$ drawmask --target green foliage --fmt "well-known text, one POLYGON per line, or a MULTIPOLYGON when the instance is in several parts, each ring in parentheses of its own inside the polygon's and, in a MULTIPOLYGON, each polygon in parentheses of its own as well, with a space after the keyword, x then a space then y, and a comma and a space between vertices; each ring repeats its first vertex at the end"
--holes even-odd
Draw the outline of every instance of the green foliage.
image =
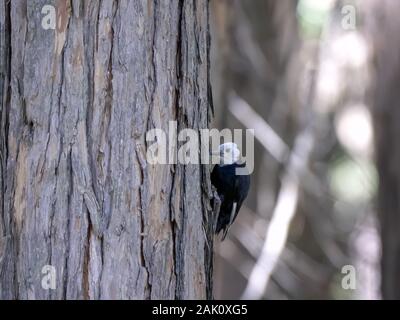
POLYGON ((333 3, 331 0, 300 0, 298 4, 297 11, 298 16, 302 34, 306 38, 315 38, 319 37, 322 31, 324 26, 328 20, 331 7, 333 3))
POLYGON ((368 202, 375 196, 377 187, 377 174, 374 165, 370 162, 364 159, 356 161, 347 156, 343 156, 332 165, 329 174, 331 188, 334 194, 339 200, 353 204, 359 204, 368 202))

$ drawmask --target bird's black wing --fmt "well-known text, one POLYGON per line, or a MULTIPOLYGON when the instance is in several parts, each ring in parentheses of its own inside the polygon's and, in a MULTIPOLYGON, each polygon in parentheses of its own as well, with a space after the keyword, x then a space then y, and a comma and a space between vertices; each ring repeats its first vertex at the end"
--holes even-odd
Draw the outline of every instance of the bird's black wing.
POLYGON ((235 202, 237 203, 235 215, 232 221, 233 222, 236 218, 239 212, 242 205, 248 194, 250 185, 250 176, 248 175, 237 175, 235 181, 235 202))
POLYGON ((230 226, 236 218, 244 200, 247 196, 250 184, 250 177, 247 175, 236 175, 236 168, 245 166, 242 164, 234 164, 232 165, 220 166, 216 165, 213 170, 211 176, 211 182, 216 188, 221 200, 220 211, 217 220, 217 224, 215 232, 218 233, 223 230, 225 236, 230 226), (234 203, 236 203, 236 207, 234 210, 234 203))

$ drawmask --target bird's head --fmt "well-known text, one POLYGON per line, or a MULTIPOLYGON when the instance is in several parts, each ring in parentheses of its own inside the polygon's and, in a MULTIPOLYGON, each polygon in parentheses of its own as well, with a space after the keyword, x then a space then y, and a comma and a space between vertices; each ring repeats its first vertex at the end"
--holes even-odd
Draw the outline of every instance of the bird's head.
POLYGON ((219 157, 221 165, 227 165, 235 163, 239 161, 240 157, 240 152, 238 147, 236 143, 230 142, 228 142, 220 145, 217 151, 213 152, 212 154, 219 157))

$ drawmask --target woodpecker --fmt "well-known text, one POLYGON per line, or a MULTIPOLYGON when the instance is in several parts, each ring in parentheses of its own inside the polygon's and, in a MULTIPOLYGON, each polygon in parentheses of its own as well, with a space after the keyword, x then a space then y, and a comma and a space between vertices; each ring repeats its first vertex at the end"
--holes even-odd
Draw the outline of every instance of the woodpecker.
POLYGON ((220 211, 218 217, 215 233, 218 234, 223 231, 222 240, 224 240, 229 229, 236 217, 244 201, 248 194, 250 185, 250 176, 248 173, 244 175, 237 175, 236 170, 238 168, 244 168, 240 170, 245 170, 246 164, 244 163, 240 163, 240 151, 235 143, 230 142, 220 145, 218 151, 211 153, 214 155, 219 157, 219 164, 216 164, 213 169, 211 175, 211 181, 217 190, 218 195, 221 201, 220 211))

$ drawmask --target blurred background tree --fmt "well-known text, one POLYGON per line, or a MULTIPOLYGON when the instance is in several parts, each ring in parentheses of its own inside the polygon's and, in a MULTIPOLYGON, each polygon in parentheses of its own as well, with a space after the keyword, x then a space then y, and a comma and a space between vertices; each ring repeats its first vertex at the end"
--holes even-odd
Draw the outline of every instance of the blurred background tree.
POLYGON ((400 81, 400 43, 397 39, 397 35, 400 25, 397 18, 400 13, 400 2, 386 1, 368 1, 368 6, 366 12, 366 29, 374 49, 372 69, 371 101, 374 123, 377 167, 379 174, 379 190, 377 200, 377 209, 381 228, 382 258, 381 263, 382 277, 381 286, 383 299, 400 299, 400 232, 400 207, 399 198, 400 176, 399 170, 400 152, 398 140, 400 127, 400 111, 399 107, 400 95, 398 88, 400 81))
MULTIPOLYGON (((272 299, 381 299, 380 280, 380 246, 375 199, 378 185, 377 171, 374 164, 374 133, 371 112, 372 105, 388 103, 382 98, 376 103, 373 83, 397 62, 397 54, 390 53, 391 43, 383 46, 393 59, 389 60, 374 50, 384 31, 373 37, 369 29, 377 28, 383 16, 373 9, 375 1, 261 0, 212 0, 211 4, 212 22, 212 80, 216 118, 214 124, 216 128, 253 128, 256 118, 264 124, 256 128, 255 165, 251 192, 226 241, 219 244, 215 270, 215 298, 253 297, 272 299), (356 289, 347 291, 342 285, 348 264, 356 269, 356 289), (275 251, 279 251, 277 262, 270 278, 267 266, 261 260, 275 251), (283 238, 285 249, 280 252, 279 241, 270 234, 283 238), (375 53, 380 56, 381 64, 376 66, 375 53), (256 282, 266 285, 253 288, 256 282)), ((389 153, 396 147, 378 140, 378 172, 381 166, 388 170, 389 153)), ((380 189, 379 203, 389 205, 383 194, 397 204, 397 195, 389 191, 395 186, 388 184, 388 190, 380 189)), ((379 124, 395 144, 394 128, 400 122, 392 117, 393 128, 379 124)), ((395 18, 387 16, 387 28, 395 32, 395 18)), ((396 231, 395 219, 390 215, 386 228, 396 231)), ((396 90, 392 90, 393 99, 388 97, 387 89, 379 94, 394 102, 396 90)), ((394 251, 398 243, 394 234, 389 240, 394 251)), ((385 207, 379 211, 396 214, 399 210, 395 207, 390 210, 385 207)), ((388 261, 389 269, 397 270, 395 262, 388 261)), ((396 13, 387 7, 380 11, 396 13)), ((390 160, 394 164, 397 158, 390 160)))

